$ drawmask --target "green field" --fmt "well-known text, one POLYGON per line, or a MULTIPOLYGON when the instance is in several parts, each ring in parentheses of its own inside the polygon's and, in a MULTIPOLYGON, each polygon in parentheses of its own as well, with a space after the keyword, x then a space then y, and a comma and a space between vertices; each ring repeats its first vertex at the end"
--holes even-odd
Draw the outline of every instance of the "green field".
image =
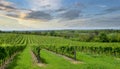
MULTIPOLYGON (((101 43, 103 42, 85 42, 73 41, 69 39, 61 38, 63 37, 45 36, 36 35, 20 34, 15 34, 5 33, 1 33, 0 36, 0 43, 1 47, 7 47, 13 46, 14 47, 19 45, 24 46, 26 46, 24 50, 22 50, 19 52, 18 53, 8 65, 7 63, 6 69, 120 69, 120 57, 119 59, 120 51, 120 43, 118 42, 108 43, 110 42, 101 43), (33 58, 32 52, 31 54, 33 48, 37 46, 42 47, 40 51, 40 55, 39 55, 41 59, 40 61, 42 61, 40 64, 34 61, 34 56, 33 58), (72 58, 74 54, 71 54, 66 50, 67 49, 74 47, 74 46, 78 46, 76 47, 79 48, 84 47, 84 50, 76 50, 76 58, 78 63, 73 63, 75 60, 72 58), (64 51, 61 47, 65 47, 66 48, 64 51), (98 49, 101 48, 103 49, 98 49), (106 52, 105 50, 106 48, 106 52), (57 50, 59 51, 56 51, 57 50), (65 52, 62 52, 63 51, 65 52), (72 60, 69 60, 70 59, 72 60)), ((0 63, 1 65, 4 64, 4 60, 6 60, 10 58, 9 55, 4 58, 6 59, 0 59, 1 62, 0 63)), ((2 48, 0 50, 1 50, 0 53, 2 53, 2 48)), ((2 57, 1 54, 0 57, 2 57)), ((72 51, 71 49, 70 51, 72 51)))

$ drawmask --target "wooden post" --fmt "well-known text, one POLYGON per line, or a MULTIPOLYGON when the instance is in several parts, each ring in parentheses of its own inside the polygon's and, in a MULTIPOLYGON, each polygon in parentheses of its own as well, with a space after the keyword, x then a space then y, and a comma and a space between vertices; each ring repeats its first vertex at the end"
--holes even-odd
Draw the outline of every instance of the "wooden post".
POLYGON ((74 46, 74 60, 76 60, 76 48, 74 46))
POLYGON ((40 63, 40 47, 38 50, 37 60, 38 58, 38 63, 40 63))

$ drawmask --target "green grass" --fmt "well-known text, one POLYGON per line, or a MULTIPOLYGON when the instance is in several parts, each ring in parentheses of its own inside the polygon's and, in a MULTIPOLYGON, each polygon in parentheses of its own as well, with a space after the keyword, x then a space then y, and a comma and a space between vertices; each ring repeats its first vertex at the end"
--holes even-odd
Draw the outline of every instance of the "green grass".
POLYGON ((57 55, 46 50, 42 50, 41 53, 41 57, 45 59, 43 60, 46 60, 46 66, 41 68, 42 69, 80 69, 82 64, 78 64, 80 65, 76 64, 78 65, 73 64, 69 61, 60 56, 57 55))
POLYGON ((32 57, 30 53, 30 47, 28 47, 30 46, 26 47, 26 49, 21 53, 17 55, 11 63, 12 64, 8 64, 10 65, 6 68, 8 69, 40 69, 35 65, 33 64, 32 57))
POLYGON ((120 69, 120 60, 117 60, 117 58, 109 56, 101 55, 96 55, 83 53, 79 52, 78 54, 77 52, 77 59, 82 61, 86 63, 84 66, 85 69, 120 69))
POLYGON ((85 63, 83 64, 73 64, 69 61, 60 56, 57 55, 46 50, 41 50, 41 54, 42 60, 43 58, 45 62, 46 62, 44 67, 38 67, 37 65, 33 65, 32 58, 30 52, 30 47, 27 47, 22 53, 18 54, 12 62, 8 67, 8 69, 119 69, 120 67, 120 60, 117 60, 117 58, 105 56, 98 56, 90 54, 82 53, 78 52, 80 53, 77 53, 77 59, 83 62, 85 63))
POLYGON ((120 69, 120 60, 117 60, 117 58, 106 56, 98 56, 89 54, 81 53, 78 54, 77 57, 80 61, 85 62, 82 64, 75 64, 69 63, 71 62, 67 60, 62 57, 59 56, 55 54, 48 52, 50 51, 42 50, 41 53, 42 59, 43 57, 46 61, 47 62, 46 67, 40 68, 43 69, 120 69))

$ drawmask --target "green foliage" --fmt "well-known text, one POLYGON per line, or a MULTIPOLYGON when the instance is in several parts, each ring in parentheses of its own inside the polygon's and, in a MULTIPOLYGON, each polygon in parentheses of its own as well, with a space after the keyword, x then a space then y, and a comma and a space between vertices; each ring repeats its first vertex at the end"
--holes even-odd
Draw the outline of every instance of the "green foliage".
POLYGON ((108 38, 110 42, 115 42, 119 41, 120 43, 120 34, 118 33, 112 33, 108 35, 108 38))
MULTIPOLYGON (((43 53, 47 51, 45 49, 52 51, 58 54, 61 54, 67 56, 71 58, 74 58, 75 51, 77 52, 76 55, 77 60, 81 60, 85 62, 85 64, 78 64, 78 66, 76 65, 77 66, 76 69, 83 69, 85 68, 98 69, 96 68, 101 69, 105 68, 106 69, 110 69, 109 65, 112 67, 116 67, 116 69, 120 69, 119 68, 115 66, 120 65, 120 62, 116 61, 117 59, 116 58, 119 58, 120 52, 120 45, 119 41, 118 43, 116 42, 120 40, 119 39, 120 35, 117 33, 108 33, 110 34, 96 32, 96 34, 95 35, 93 30, 93 32, 88 34, 87 32, 81 33, 77 31, 71 31, 73 34, 69 34, 69 36, 66 36, 68 34, 65 34, 70 32, 66 31, 63 32, 66 32, 63 34, 61 35, 57 32, 50 33, 49 31, 49 35, 52 34, 53 36, 45 36, 36 35, 14 34, 9 34, 3 33, 5 34, 0 34, 0 43, 4 46, 0 46, 0 50, 4 53, 0 53, 0 55, 3 62, 3 59, 8 59, 9 57, 7 56, 11 56, 14 50, 15 52, 18 47, 18 45, 21 46, 27 46, 26 50, 21 53, 20 57, 19 57, 13 61, 13 65, 11 65, 16 68, 9 68, 12 69, 32 69, 36 69, 36 67, 34 68, 32 64, 31 56, 30 51, 30 45, 32 45, 32 48, 31 48, 34 53, 35 55, 36 53, 36 57, 41 58, 47 58, 46 60, 48 63, 48 68, 46 65, 46 69, 54 69, 54 68, 54 66, 53 67, 52 63, 53 62, 60 61, 59 62, 55 64, 53 65, 55 65, 58 64, 58 67, 55 67, 59 69, 59 65, 65 62, 63 61, 61 61, 58 60, 63 57, 60 57, 59 55, 59 59, 55 60, 57 61, 53 61, 52 58, 55 59, 57 58, 55 57, 49 57, 51 56, 47 53, 43 53), (99 56, 102 55, 110 57, 115 58, 116 60, 113 61, 111 58, 109 62, 107 59, 102 58, 100 59, 97 57, 99 56), (73 41, 72 38, 74 38, 80 41, 73 41), (103 63, 107 63, 107 61, 108 61, 108 64, 103 65, 103 63), (61 38, 65 35, 67 38, 61 38), (55 36, 56 36, 58 35, 61 37, 52 37, 55 36), (84 55, 80 54, 82 53, 86 53, 84 55), (17 65, 15 66, 14 66, 14 62, 17 65), (76 34, 74 37, 74 32, 76 34), (81 40, 85 42, 80 42, 81 40), (117 43, 112 43, 113 41, 117 43), (43 50, 41 53, 41 49, 43 49, 43 50), (49 67, 49 63, 51 63, 51 64, 49 67), (98 40, 102 40, 101 42, 98 40), (94 68, 94 64, 96 64, 95 66, 94 68), (56 33, 58 34, 56 35, 55 33, 56 33), (13 46, 8 46, 11 45, 13 46), (114 56, 116 57, 111 57, 114 56), (79 37, 80 35, 81 37, 79 37), (83 35, 84 37, 82 37, 83 35), (10 52, 9 50, 10 48, 10 52), (42 55, 40 54, 42 53, 42 55), (84 39, 85 38, 85 41, 84 39), (106 41, 107 40, 109 41, 106 41), (50 58, 52 59, 49 59, 50 58), (96 60, 97 59, 99 60, 96 60)), ((69 64, 71 65, 71 69, 74 69, 74 65, 70 63, 69 64)), ((64 69, 64 66, 60 66, 61 67, 60 68, 64 69)), ((68 62, 66 62, 65 64, 66 66, 68 62)), ((18 51, 21 49, 17 50, 18 51)), ((0 62, 1 64, 1 60, 0 62)))
POLYGON ((108 42, 108 38, 106 34, 107 33, 100 33, 99 36, 101 42, 108 42))
MULTIPOLYGON (((2 62, 3 64, 5 60, 9 58, 14 54, 18 52, 23 50, 25 47, 26 46, 0 46, 0 59, 2 62)), ((1 64, 1 63, 0 62, 0 64, 1 64)))
POLYGON ((40 62, 40 53, 41 47, 39 46, 32 46, 32 51, 35 55, 37 58, 39 64, 40 62))

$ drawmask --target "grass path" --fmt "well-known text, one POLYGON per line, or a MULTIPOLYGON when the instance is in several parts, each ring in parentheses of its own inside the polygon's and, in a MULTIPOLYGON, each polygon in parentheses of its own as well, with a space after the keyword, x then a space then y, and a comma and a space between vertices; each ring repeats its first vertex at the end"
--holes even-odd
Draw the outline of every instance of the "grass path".
MULTIPOLYGON (((59 57, 64 58, 65 60, 67 60, 73 64, 83 64, 84 62, 78 61, 78 60, 74 60, 73 58, 68 57, 64 55, 61 55, 61 54, 57 54, 58 53, 52 52, 52 51, 49 51, 50 52, 52 53, 59 56, 59 57)), ((48 50, 47 50, 48 51, 48 50)))
POLYGON ((33 64, 32 55, 31 57, 30 48, 28 45, 25 50, 21 53, 17 55, 10 65, 9 64, 8 69, 40 69, 35 65, 33 64))
POLYGON ((45 59, 43 60, 46 60, 47 64, 46 67, 40 68, 43 69, 120 69, 120 59, 119 62, 116 58, 108 56, 96 56, 91 54, 91 55, 84 53, 78 53, 77 58, 81 61, 86 62, 83 64, 79 63, 81 64, 74 64, 72 63, 68 60, 67 60, 63 57, 56 54, 50 52, 46 50, 42 50, 41 53, 41 57, 45 59))
POLYGON ((67 60, 62 57, 58 55, 53 53, 46 50, 41 50, 41 57, 45 59, 43 60, 46 60, 46 64, 47 62, 46 66, 41 68, 42 69, 80 69, 82 64, 73 64, 68 60, 67 60))

